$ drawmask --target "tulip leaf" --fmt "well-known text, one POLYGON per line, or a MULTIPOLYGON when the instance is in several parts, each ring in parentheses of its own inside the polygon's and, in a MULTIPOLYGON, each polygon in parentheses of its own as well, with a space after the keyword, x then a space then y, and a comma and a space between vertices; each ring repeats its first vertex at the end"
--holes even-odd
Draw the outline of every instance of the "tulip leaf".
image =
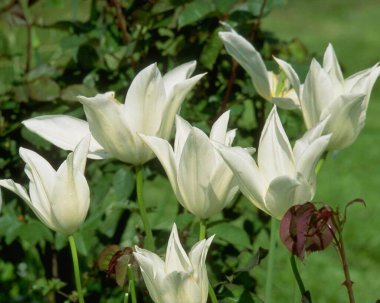
POLYGON ((231 224, 232 223, 220 223, 208 229, 208 234, 216 234, 216 238, 214 239, 221 239, 229 243, 239 247, 247 247, 247 248, 251 246, 249 238, 246 232, 241 228, 231 224))
POLYGON ((185 5, 183 10, 180 14, 178 20, 178 27, 180 28, 195 22, 201 19, 211 12, 215 9, 214 3, 212 1, 208 0, 197 0, 185 5))

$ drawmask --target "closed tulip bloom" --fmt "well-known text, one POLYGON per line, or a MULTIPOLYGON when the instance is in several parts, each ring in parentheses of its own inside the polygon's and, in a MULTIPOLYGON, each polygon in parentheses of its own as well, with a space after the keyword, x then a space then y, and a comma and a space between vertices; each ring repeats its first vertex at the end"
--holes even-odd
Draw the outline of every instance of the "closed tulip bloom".
POLYGON ((325 128, 324 133, 331 133, 332 136, 327 150, 336 150, 346 148, 354 142, 365 125, 366 116, 370 95, 374 84, 380 73, 380 68, 377 64, 371 68, 358 72, 345 80, 331 43, 327 48, 324 55, 322 67, 316 60, 313 60, 303 86, 303 90, 299 91, 300 103, 305 123, 308 129, 312 128, 328 116, 331 116, 325 128))
POLYGON ((25 168, 25 172, 30 181, 29 186, 29 195, 23 186, 10 179, 0 180, 0 186, 8 189, 16 194, 28 204, 36 215, 45 225, 53 230, 60 232, 66 235, 72 235, 79 227, 83 223, 88 211, 90 200, 90 195, 89 188, 84 173, 90 137, 83 138, 74 150, 60 166, 56 172, 47 161, 35 152, 24 148, 20 148, 20 155, 26 164, 25 168))
POLYGON ((162 77, 155 63, 140 71, 132 82, 127 93, 124 105, 116 100, 113 92, 103 93, 90 98, 80 96, 79 100, 83 105, 87 120, 85 121, 72 117, 61 115, 36 117, 23 122, 26 127, 59 147, 65 149, 72 150, 79 140, 91 132, 92 138, 88 157, 99 159, 111 156, 129 164, 140 165, 155 157, 153 153, 149 147, 145 145, 137 133, 161 137, 168 139, 171 133, 175 117, 186 95, 203 75, 199 75, 189 78, 196 66, 195 61, 181 65, 163 76, 162 77))
POLYGON ((289 109, 294 109, 299 108, 298 91, 299 91, 299 80, 297 75, 289 64, 279 59, 275 59, 281 67, 286 65, 286 72, 291 72, 291 76, 296 77, 296 81, 290 81, 287 79, 282 79, 279 75, 267 70, 264 62, 259 52, 243 37, 231 29, 231 31, 225 32, 220 32, 219 35, 222 40, 227 51, 244 69, 250 76, 255 89, 259 95, 268 101, 273 103, 282 108, 289 109))
POLYGON ((233 198, 238 190, 238 187, 230 169, 220 156, 213 144, 216 143, 231 147, 235 134, 235 130, 226 131, 229 118, 229 112, 226 112, 213 124, 209 138, 204 132, 197 128, 192 126, 187 122, 178 116, 176 120, 176 134, 174 146, 174 151, 168 141, 155 137, 141 136, 147 145, 150 146, 160 161, 165 170, 174 192, 180 204, 189 211, 199 218, 204 219, 209 217, 221 211, 233 198))
POLYGON ((181 245, 179 239, 176 225, 174 224, 169 240, 166 253, 165 262, 157 255, 147 250, 136 247, 136 251, 134 255, 138 262, 146 285, 150 295, 155 303, 206 303, 208 295, 208 279, 205 261, 209 247, 212 241, 213 237, 197 242, 192 248, 188 256, 181 245))
POLYGON ((306 132, 302 138, 296 141, 293 150, 291 147, 280 120, 275 106, 267 119, 261 135, 258 149, 257 164, 247 150, 239 147, 223 147, 219 146, 220 153, 234 173, 242 193, 257 207, 275 218, 280 219, 290 207, 296 204, 302 204, 312 199, 315 193, 316 183, 315 167, 320 157, 325 150, 329 142, 330 135, 321 135, 328 120, 326 120, 306 132))

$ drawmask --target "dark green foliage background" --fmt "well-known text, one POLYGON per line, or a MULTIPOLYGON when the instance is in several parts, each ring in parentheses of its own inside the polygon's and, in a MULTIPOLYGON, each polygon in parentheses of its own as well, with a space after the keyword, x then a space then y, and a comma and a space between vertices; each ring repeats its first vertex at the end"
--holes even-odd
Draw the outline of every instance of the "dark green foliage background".
MULTIPOLYGON (((108 1, 102 0, 43 0, 19 1, 5 0, 0 3, 0 160, 1 178, 11 178, 23 184, 27 182, 23 169, 24 165, 18 156, 18 147, 23 146, 37 151, 57 167, 67 154, 32 134, 21 126, 21 120, 45 114, 66 114, 84 118, 84 113, 76 99, 77 95, 92 96, 98 92, 115 91, 118 99, 122 102, 131 81, 138 71, 155 61, 163 73, 180 64, 195 59, 198 63, 196 73, 208 72, 184 103, 180 114, 190 122, 206 131, 219 115, 227 109, 231 110, 230 128, 239 128, 235 145, 256 146, 265 115, 272 106, 258 98, 245 72, 233 62, 223 49, 217 34, 222 28, 220 21, 227 22, 248 39, 260 50, 270 69, 278 69, 271 59, 273 54, 292 63, 301 75, 305 76, 311 55, 302 42, 282 30, 281 15, 274 17, 280 24, 270 23, 272 10, 285 4, 283 0, 193 0, 108 1)), ((3 191, 4 204, 0 217, 0 302, 69 302, 73 284, 69 251, 64 236, 52 232, 42 225, 22 202, 7 191, 3 191)), ((89 160, 86 173, 91 188, 91 205, 89 215, 76 237, 88 302, 121 302, 123 294, 112 278, 97 269, 97 257, 108 244, 117 244, 124 247, 140 244, 143 238, 142 225, 137 209, 133 169, 115 160, 99 161, 89 160)), ((266 260, 255 268, 254 257, 260 246, 267 247, 268 219, 240 195, 223 213, 210 219, 208 233, 217 235, 208 256, 209 275, 221 302, 262 302, 266 260)), ((158 161, 153 159, 146 167, 145 197, 159 252, 163 255, 172 223, 177 222, 183 243, 188 250, 197 240, 198 226, 193 216, 179 207, 164 173, 158 161)), ((281 302, 292 302, 295 285, 287 264, 285 250, 280 245, 274 297, 281 302)), ((323 274, 309 260, 305 271, 307 284, 311 286, 318 303, 343 300, 345 294, 331 295, 325 302, 324 285, 314 286, 313 273, 323 274)), ((331 289, 341 289, 342 275, 336 258, 331 248, 329 257, 316 260, 317 265, 326 261, 327 273, 334 269, 331 289)), ((280 113, 289 136, 294 140, 304 130, 298 113, 280 113)), ((142 282, 139 286, 139 302, 149 302, 142 282)), ((321 177, 327 179, 337 173, 333 168, 321 177)), ((368 279, 364 274, 357 276, 357 284, 368 279)), ((333 199, 337 196, 320 195, 322 201, 333 199)), ((365 260, 379 262, 378 257, 364 256, 365 260)), ((349 189, 349 199, 357 196, 349 189)), ((349 183, 358 178, 353 172, 349 183)), ((351 245, 352 250, 361 251, 360 247, 351 245)), ((293 25, 294 18, 285 22, 293 25)), ((319 55, 325 46, 318 48, 319 55)), ((362 296, 368 301, 372 296, 362 296)), ((325 165, 334 167, 335 163, 325 165)))

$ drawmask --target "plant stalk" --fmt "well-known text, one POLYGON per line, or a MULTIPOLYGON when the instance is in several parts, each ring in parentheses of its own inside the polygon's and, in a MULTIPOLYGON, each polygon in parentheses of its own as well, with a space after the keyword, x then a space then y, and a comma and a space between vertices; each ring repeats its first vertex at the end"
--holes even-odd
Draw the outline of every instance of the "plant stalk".
POLYGON ((80 271, 78 259, 77 250, 75 242, 73 235, 70 235, 68 238, 70 246, 72 257, 74 272, 76 286, 79 303, 83 303, 85 302, 84 300, 82 288, 81 284, 80 271))
POLYGON ((145 243, 146 249, 150 250, 151 251, 155 251, 154 239, 147 215, 147 214, 144 201, 143 192, 143 166, 137 166, 136 169, 136 179, 137 199, 138 205, 145 232, 146 236, 146 240, 145 243))
POLYGON ((133 272, 131 268, 131 265, 128 265, 128 278, 129 282, 128 291, 128 298, 130 293, 131 295, 132 303, 137 303, 136 292, 135 288, 134 277, 133 272))
POLYGON ((271 219, 270 234, 270 243, 268 259, 267 275, 266 279, 265 292, 265 303, 271 303, 272 297, 273 279, 273 275, 275 259, 275 253, 277 237, 278 227, 278 223, 276 218, 272 217, 271 219))

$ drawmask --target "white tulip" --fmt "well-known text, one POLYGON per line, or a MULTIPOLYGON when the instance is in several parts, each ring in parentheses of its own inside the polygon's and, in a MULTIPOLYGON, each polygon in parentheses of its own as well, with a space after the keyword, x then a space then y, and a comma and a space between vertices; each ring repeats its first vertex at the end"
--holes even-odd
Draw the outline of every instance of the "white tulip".
POLYGON ((90 201, 90 194, 88 185, 84 175, 84 172, 90 139, 88 136, 81 140, 74 150, 60 166, 56 172, 47 161, 35 152, 24 148, 20 148, 20 155, 26 164, 25 171, 30 181, 29 186, 29 195, 23 186, 10 179, 0 180, 0 186, 8 189, 16 194, 28 204, 39 219, 49 228, 67 235, 73 234, 83 222, 87 214, 90 201))
POLYGON ((230 203, 238 190, 238 187, 231 171, 219 154, 212 143, 218 143, 230 147, 235 136, 235 130, 226 131, 229 118, 229 112, 226 112, 215 122, 211 129, 210 138, 203 132, 199 129, 191 126, 188 122, 177 116, 176 123, 176 134, 174 146, 174 151, 168 141, 156 137, 152 137, 141 135, 145 143, 150 146, 160 161, 165 170, 177 199, 182 206, 199 218, 204 219, 209 217, 221 211, 224 207, 230 203))
POLYGON ((281 68, 286 67, 284 71, 289 73, 294 77, 296 81, 291 81, 287 79, 281 80, 280 76, 272 72, 268 71, 260 54, 246 39, 231 29, 231 31, 225 32, 220 32, 219 35, 222 40, 227 51, 244 69, 250 76, 254 87, 258 94, 268 101, 273 103, 282 108, 289 109, 299 108, 298 92, 300 88, 299 85, 299 80, 297 75, 290 65, 280 59, 276 59, 281 68))
POLYGON ((81 138, 91 133, 92 137, 89 153, 89 157, 99 159, 111 156, 129 164, 140 165, 155 157, 152 152, 143 142, 137 133, 161 137, 168 139, 171 133, 175 117, 186 95, 203 75, 199 75, 189 78, 196 66, 195 61, 181 65, 163 76, 162 77, 155 63, 140 71, 132 82, 125 98, 125 105, 116 100, 113 92, 98 94, 94 97, 89 98, 80 96, 79 101, 83 104, 87 122, 76 118, 62 115, 36 117, 23 122, 26 127, 57 146, 64 149, 72 150, 81 138))
POLYGON ((144 280, 150 295, 155 303, 206 303, 208 295, 208 279, 205 261, 209 247, 213 239, 213 236, 198 242, 193 246, 188 256, 181 245, 179 239, 176 225, 174 223, 167 247, 165 262, 157 255, 147 250, 136 247, 135 257, 139 263, 144 280))
POLYGON ((322 66, 315 60, 313 60, 306 78, 300 98, 301 107, 305 122, 308 129, 313 127, 328 116, 331 116, 323 133, 333 133, 328 148, 330 150, 334 150, 346 148, 354 142, 363 128, 365 123, 367 109, 371 91, 376 80, 380 74, 380 68, 377 64, 371 68, 357 73, 346 79, 343 78, 341 70, 332 45, 329 45, 325 52, 322 66))
POLYGON ((312 199, 315 193, 316 183, 315 167, 318 161, 328 144, 331 135, 320 136, 328 120, 324 121, 308 131, 301 139, 297 140, 292 151, 289 141, 277 113, 276 107, 274 107, 267 119, 261 135, 258 149, 257 164, 247 150, 240 147, 223 147, 219 145, 219 151, 222 156, 234 173, 242 193, 257 207, 275 218, 280 219, 290 207, 296 204, 302 204, 312 199))

